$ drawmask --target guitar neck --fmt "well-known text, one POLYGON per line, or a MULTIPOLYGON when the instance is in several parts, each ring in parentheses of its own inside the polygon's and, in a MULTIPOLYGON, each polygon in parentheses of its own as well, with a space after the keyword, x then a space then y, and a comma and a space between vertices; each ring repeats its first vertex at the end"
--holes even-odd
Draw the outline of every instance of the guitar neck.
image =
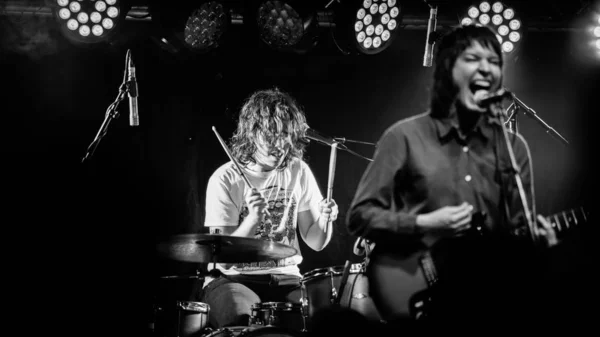
POLYGON ((557 213, 546 217, 557 234, 561 234, 566 231, 587 222, 589 214, 583 207, 579 207, 557 213))
MULTIPOLYGON (((589 217, 589 212, 582 207, 574 208, 550 215, 551 216, 546 216, 546 219, 550 224, 558 236, 565 234, 569 230, 579 226, 587 222, 589 217)), ((528 234, 528 230, 527 226, 522 226, 515 230, 514 234, 518 236, 524 236, 528 234)))

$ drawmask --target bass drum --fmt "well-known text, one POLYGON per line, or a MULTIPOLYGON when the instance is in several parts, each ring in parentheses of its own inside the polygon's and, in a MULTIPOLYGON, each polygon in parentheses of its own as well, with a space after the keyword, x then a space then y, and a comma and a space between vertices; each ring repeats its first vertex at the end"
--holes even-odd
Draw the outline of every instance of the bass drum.
POLYGON ((227 327, 216 330, 207 334, 203 335, 203 337, 301 337, 306 336, 299 332, 291 331, 285 328, 272 326, 235 326, 233 327, 227 327))

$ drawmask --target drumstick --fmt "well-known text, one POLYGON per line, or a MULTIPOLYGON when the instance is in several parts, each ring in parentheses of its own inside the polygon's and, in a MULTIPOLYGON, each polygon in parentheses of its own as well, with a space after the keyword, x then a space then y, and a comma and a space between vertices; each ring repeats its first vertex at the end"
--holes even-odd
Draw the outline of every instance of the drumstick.
MULTIPOLYGON (((334 141, 331 145, 330 161, 329 166, 328 186, 327 191, 327 203, 331 202, 332 198, 333 190, 333 186, 335 175, 336 162, 337 148, 338 143, 334 141)), ((324 231, 327 232, 327 226, 326 226, 324 231)), ((329 217, 328 219, 327 223, 328 221, 329 223, 329 217)))
MULTIPOLYGON (((233 162, 237 169, 240 174, 250 189, 254 189, 254 187, 244 173, 241 167, 230 152, 227 146, 219 134, 214 126, 212 126, 212 129, 216 135, 223 148, 230 159, 233 162)), ((266 214, 270 216, 270 215, 269 211, 265 208, 264 210, 266 214)))

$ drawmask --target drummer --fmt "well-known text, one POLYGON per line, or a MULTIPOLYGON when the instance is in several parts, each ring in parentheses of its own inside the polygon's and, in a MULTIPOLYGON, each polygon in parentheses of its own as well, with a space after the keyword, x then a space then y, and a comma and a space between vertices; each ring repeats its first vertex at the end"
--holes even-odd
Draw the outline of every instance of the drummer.
POLYGON ((210 306, 209 325, 216 329, 226 326, 247 326, 253 305, 262 302, 300 302, 300 281, 302 277, 298 266, 302 261, 297 232, 309 247, 316 251, 322 250, 330 241, 332 234, 332 223, 338 217, 338 207, 335 202, 324 199, 311 169, 303 159, 304 150, 307 143, 304 137, 307 126, 304 112, 292 96, 276 88, 254 92, 245 102, 239 116, 238 125, 229 145, 233 157, 238 163, 252 187, 248 186, 232 161, 222 164, 211 176, 207 184, 205 226, 209 228, 211 234, 228 235, 266 240, 282 243, 296 248, 297 254, 281 260, 234 264, 216 264, 216 269, 211 270, 212 277, 206 277, 200 296, 200 301, 210 306))

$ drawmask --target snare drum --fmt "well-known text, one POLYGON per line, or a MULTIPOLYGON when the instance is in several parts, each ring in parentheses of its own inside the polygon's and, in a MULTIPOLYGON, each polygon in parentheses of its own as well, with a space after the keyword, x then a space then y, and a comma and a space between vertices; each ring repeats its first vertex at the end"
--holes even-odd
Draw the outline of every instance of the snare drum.
POLYGON ((200 332, 207 326, 209 311, 209 305, 201 302, 181 301, 176 301, 175 306, 156 307, 156 320, 154 324, 155 332, 155 336, 164 337, 184 337, 191 336, 200 332))
POLYGON ((235 327, 227 327, 216 330, 210 333, 202 336, 205 337, 258 337, 262 336, 267 337, 274 337, 278 336, 285 337, 300 337, 303 335, 298 332, 290 331, 284 328, 271 326, 261 327, 233 326, 235 327))
MULTIPOLYGON (((303 275, 302 283, 303 295, 303 300, 305 304, 309 321, 318 310, 331 306, 339 292, 344 266, 335 266, 326 268, 316 269, 303 275)), ((344 308, 349 308, 355 310, 365 316, 368 320, 381 321, 381 318, 369 294, 369 285, 363 264, 351 264, 346 284, 340 298, 339 305, 344 308)))
POLYGON ((251 325, 273 326, 286 328, 293 331, 305 331, 305 324, 301 303, 281 302, 262 302, 253 305, 249 323, 251 325))

